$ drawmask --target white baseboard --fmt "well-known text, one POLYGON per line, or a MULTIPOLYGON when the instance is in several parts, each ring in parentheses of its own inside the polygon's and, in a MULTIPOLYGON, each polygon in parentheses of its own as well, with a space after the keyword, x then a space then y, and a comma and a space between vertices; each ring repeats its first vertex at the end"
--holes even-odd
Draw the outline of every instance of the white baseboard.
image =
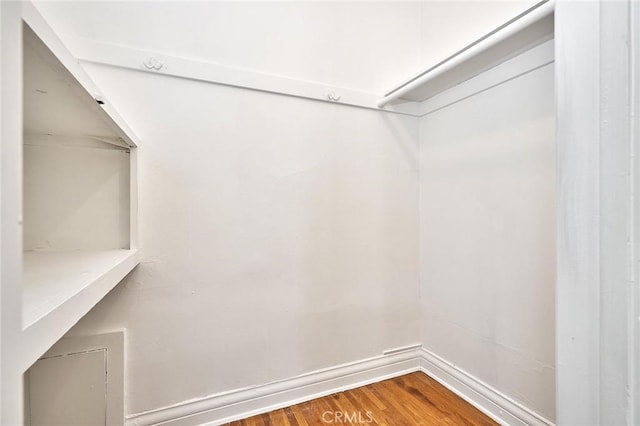
POLYGON ((391 351, 382 356, 321 370, 285 380, 249 388, 240 389, 128 416, 126 420, 126 426, 143 426, 154 425, 177 426, 219 425, 314 399, 320 397, 384 380, 417 371, 421 371, 433 378, 487 415, 503 425, 524 426, 554 426, 551 422, 434 354, 420 347, 410 346, 407 350, 391 351))
POLYGON ((519 426, 554 426, 552 422, 520 404, 497 390, 441 358, 435 354, 423 348, 420 352, 421 371, 428 375, 502 425, 519 426))
POLYGON ((210 396, 202 399, 192 400, 172 406, 128 416, 126 420, 126 426, 168 425, 176 426, 217 425, 282 408, 345 390, 351 389, 420 370, 420 349, 410 349, 408 350, 359 361, 310 373, 287 380, 210 396))

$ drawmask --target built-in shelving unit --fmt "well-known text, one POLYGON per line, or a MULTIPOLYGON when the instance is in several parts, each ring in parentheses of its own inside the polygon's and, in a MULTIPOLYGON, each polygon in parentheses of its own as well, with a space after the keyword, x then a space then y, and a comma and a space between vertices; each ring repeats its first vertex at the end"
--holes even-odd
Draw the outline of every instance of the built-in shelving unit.
POLYGON ((79 68, 65 66, 65 61, 78 65, 68 53, 41 20, 34 18, 35 11, 25 6, 23 29, 23 167, 22 194, 23 206, 22 321, 26 364, 30 365, 52 345, 120 281, 138 262, 138 251, 135 245, 135 167, 135 138, 130 131, 119 126, 120 117, 113 119, 113 111, 105 111, 104 102, 99 95, 89 92, 80 79, 88 80, 79 68), (49 45, 57 47, 57 55, 49 45))
POLYGON ((554 34, 554 0, 544 0, 503 25, 442 61, 403 82, 387 92, 378 103, 379 107, 401 103, 414 102, 422 102, 446 90, 470 79, 553 38, 554 34))
POLYGON ((22 424, 22 375, 138 264, 137 227, 137 138, 30 2, 0 2, 0 80, 2 95, 0 99, 1 164, 0 195, 0 267, 0 388, 3 397, 0 409, 0 424, 22 424))

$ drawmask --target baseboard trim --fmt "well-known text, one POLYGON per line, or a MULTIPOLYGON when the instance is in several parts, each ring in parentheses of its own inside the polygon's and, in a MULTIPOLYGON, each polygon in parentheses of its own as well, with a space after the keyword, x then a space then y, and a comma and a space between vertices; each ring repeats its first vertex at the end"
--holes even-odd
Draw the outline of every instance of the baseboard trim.
POLYGON ((214 395, 200 399, 188 401, 176 405, 155 410, 131 415, 126 418, 126 426, 170 425, 175 426, 218 425, 307 401, 323 396, 406 374, 420 370, 420 360, 419 349, 411 349, 406 351, 359 361, 306 374, 290 379, 259 386, 214 395))
POLYGON ((483 382, 422 347, 411 346, 402 351, 393 351, 381 356, 320 370, 289 379, 262 385, 209 396, 150 411, 129 415, 126 419, 126 426, 146 426, 155 425, 176 426, 219 425, 317 398, 417 371, 425 373, 502 425, 525 426, 555 426, 552 422, 520 404, 483 382))
POLYGON ((519 426, 554 426, 554 423, 517 402, 485 383, 424 348, 420 350, 421 366, 422 371, 502 425, 519 426))

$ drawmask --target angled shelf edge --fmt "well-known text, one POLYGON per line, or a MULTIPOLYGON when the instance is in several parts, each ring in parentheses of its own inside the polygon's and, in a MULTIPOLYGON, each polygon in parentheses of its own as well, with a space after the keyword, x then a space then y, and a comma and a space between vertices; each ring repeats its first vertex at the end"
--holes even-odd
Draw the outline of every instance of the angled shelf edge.
POLYGON ((123 279, 139 262, 139 251, 135 249, 114 250, 42 252, 24 252, 23 294, 24 360, 26 368, 32 364, 123 279))
POLYGON ((105 122, 110 128, 115 133, 131 147, 136 147, 139 143, 139 139, 118 112, 102 94, 99 89, 82 67, 79 62, 71 53, 41 15, 33 4, 25 1, 22 5, 22 18, 27 27, 25 33, 25 44, 31 43, 35 50, 40 51, 49 63, 58 68, 60 72, 66 74, 65 78, 75 82, 82 91, 78 91, 79 96, 83 97, 88 108, 105 122))

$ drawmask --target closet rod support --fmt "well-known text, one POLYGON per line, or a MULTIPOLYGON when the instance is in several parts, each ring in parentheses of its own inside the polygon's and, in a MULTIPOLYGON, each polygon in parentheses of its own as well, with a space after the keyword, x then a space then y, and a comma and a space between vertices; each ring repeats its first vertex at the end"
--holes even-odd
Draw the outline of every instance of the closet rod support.
POLYGON ((449 71, 486 50, 509 38, 533 24, 553 13, 555 5, 555 0, 548 0, 538 4, 506 24, 473 43, 441 62, 408 81, 400 85, 389 92, 378 102, 378 107, 382 108, 386 105, 402 97, 413 90, 425 84, 434 78, 443 74, 449 71))

